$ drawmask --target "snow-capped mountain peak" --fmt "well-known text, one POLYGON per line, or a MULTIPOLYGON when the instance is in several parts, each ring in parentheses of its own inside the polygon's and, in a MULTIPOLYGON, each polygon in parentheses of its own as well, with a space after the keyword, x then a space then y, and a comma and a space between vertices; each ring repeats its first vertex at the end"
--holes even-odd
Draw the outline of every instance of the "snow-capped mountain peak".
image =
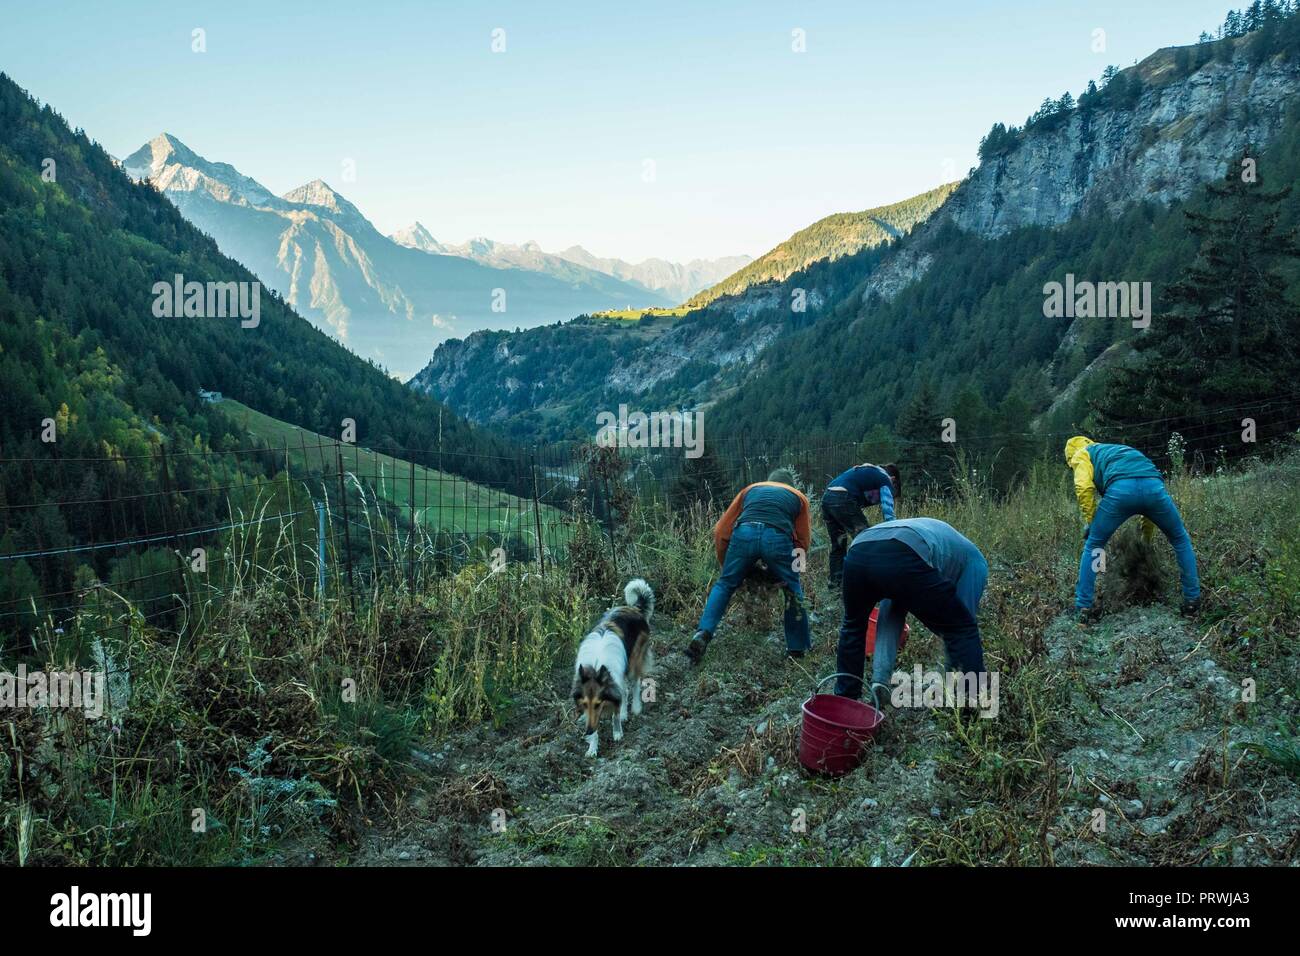
POLYGON ((416 221, 410 226, 393 233, 390 237, 393 241, 401 245, 436 254, 443 254, 447 251, 445 246, 437 240, 422 223, 416 221))
POLYGON ((173 193, 202 191, 224 202, 245 202, 252 205, 262 205, 274 200, 273 194, 254 179, 243 175, 230 164, 209 162, 171 134, 163 131, 122 161, 123 168, 132 177, 151 180, 160 190, 173 193))
POLYGON ((281 198, 286 202, 317 207, 338 215, 364 218, 356 207, 319 177, 286 193, 281 198))

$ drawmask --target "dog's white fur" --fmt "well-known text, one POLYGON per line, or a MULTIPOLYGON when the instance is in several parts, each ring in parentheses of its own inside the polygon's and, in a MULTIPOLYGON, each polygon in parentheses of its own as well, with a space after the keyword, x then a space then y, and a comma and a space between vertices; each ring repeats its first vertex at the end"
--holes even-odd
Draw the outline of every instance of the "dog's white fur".
MULTIPOLYGON (((627 678, 628 656, 622 637, 618 633, 605 628, 606 618, 602 618, 580 644, 574 670, 576 676, 584 666, 598 672, 602 666, 607 669, 619 691, 620 703, 618 710, 611 717, 613 741, 618 742, 623 738, 623 724, 628 718, 628 697, 627 678)), ((635 578, 626 585, 624 591, 625 604, 640 609, 648 624, 654 610, 654 594, 649 584, 643 578, 635 578)), ((598 756, 599 730, 586 736, 588 747, 586 757, 598 756)), ((643 712, 639 686, 632 691, 631 713, 638 716, 643 712)))
POLYGON ((624 598, 627 605, 640 609, 647 623, 651 620, 655 605, 655 597, 651 586, 642 578, 635 578, 628 582, 624 590, 624 598))
MULTIPOLYGON (((626 719, 628 710, 626 680, 627 655, 621 638, 618 634, 600 628, 587 635, 580 646, 575 669, 575 674, 583 665, 597 671, 603 666, 607 669, 619 691, 620 704, 617 712, 612 715, 612 737, 615 742, 621 741, 623 734, 622 722, 626 719)), ((597 756, 599 731, 587 735, 588 748, 586 756, 597 756)), ((634 712, 640 713, 639 693, 634 712)))

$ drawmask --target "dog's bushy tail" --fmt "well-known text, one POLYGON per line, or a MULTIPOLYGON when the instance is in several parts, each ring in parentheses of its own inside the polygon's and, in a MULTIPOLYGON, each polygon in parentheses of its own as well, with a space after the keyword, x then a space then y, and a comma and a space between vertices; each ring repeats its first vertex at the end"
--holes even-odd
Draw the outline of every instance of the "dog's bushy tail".
POLYGON ((629 581, 624 590, 625 601, 627 605, 637 608, 644 616, 648 622, 653 613, 655 601, 653 590, 643 578, 637 578, 629 581))

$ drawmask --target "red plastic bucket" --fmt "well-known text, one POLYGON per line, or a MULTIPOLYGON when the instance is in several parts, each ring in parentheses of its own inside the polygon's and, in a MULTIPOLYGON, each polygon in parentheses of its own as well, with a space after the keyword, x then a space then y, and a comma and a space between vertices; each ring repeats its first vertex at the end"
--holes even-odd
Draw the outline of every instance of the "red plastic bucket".
POLYGON ((840 675, 834 673, 820 682, 812 695, 802 706, 802 721, 799 745, 800 764, 811 771, 840 776, 854 769, 861 762, 864 745, 874 737, 884 719, 883 713, 872 706, 849 698, 817 692, 825 681, 840 675))
MULTIPOLYGON (((879 607, 875 607, 871 613, 866 631, 866 652, 869 656, 874 654, 877 622, 879 607)), ((910 630, 910 626, 905 622, 900 637, 899 648, 900 652, 906 645, 910 630)))

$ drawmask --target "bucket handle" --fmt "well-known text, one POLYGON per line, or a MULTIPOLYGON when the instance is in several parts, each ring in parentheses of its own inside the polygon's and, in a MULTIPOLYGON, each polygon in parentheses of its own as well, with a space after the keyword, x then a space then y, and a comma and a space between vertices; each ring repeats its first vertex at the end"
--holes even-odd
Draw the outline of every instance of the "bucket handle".
MULTIPOLYGON (((864 687, 868 684, 866 678, 861 678, 856 674, 847 674, 843 671, 836 671, 835 674, 828 674, 813 686, 813 692, 809 696, 809 700, 812 700, 822 688, 822 684, 826 683, 830 678, 852 678, 864 687)), ((876 710, 880 710, 880 699, 872 692, 871 699, 871 704, 876 710)))
POLYGON ((847 676, 859 681, 859 683, 865 685, 865 679, 856 675, 850 674, 846 672, 835 672, 823 678, 816 683, 810 697, 815 696, 820 690, 825 683, 833 678, 840 676, 847 676))

